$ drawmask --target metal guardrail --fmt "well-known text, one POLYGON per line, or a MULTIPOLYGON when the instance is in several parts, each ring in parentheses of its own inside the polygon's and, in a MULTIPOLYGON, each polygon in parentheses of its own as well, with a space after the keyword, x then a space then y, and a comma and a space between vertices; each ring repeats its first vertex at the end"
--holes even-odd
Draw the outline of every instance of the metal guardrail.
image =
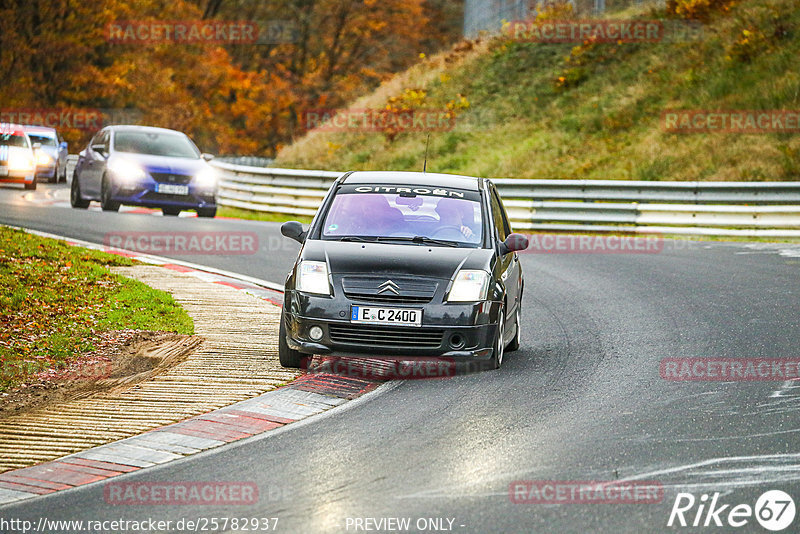
MULTIPOLYGON (((800 237, 800 182, 662 182, 607 180, 556 180, 492 179, 501 194, 514 229, 520 231, 621 232, 628 233, 771 237, 800 237)), ((221 175, 218 199, 220 205, 267 213, 313 216, 333 181, 340 176, 341 172, 253 167, 212 160, 221 175)), ((69 155, 67 175, 70 181, 77 156, 69 155)))
MULTIPOLYGON (((652 233, 698 235, 800 237, 800 182, 665 182, 602 180, 553 180, 493 179, 501 194, 515 230, 652 233)), ((341 173, 336 172, 247 167, 214 161, 221 174, 219 204, 255 211, 295 215, 313 215, 331 184, 341 173)))

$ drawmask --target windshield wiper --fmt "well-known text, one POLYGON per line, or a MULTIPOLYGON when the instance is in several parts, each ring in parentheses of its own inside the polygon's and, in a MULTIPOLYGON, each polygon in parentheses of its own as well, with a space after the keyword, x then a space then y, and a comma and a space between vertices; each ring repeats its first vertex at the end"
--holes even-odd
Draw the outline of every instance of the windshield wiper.
POLYGON ((370 236, 359 236, 351 235, 349 236, 344 236, 338 239, 340 241, 357 242, 376 242, 378 237, 370 236))
POLYGON ((382 237, 376 238, 380 241, 386 240, 411 242, 421 244, 444 246, 455 247, 459 246, 458 242, 454 241, 437 239, 424 236, 407 237, 399 236, 394 237, 388 236, 386 237, 382 237))

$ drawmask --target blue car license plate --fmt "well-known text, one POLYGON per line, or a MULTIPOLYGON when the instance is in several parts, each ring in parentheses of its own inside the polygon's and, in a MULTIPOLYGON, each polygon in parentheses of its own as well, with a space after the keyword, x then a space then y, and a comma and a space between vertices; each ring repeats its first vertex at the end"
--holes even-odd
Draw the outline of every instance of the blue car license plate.
POLYGON ((188 185, 174 184, 166 184, 160 183, 156 185, 156 192, 158 193, 178 195, 189 195, 189 189, 188 185))

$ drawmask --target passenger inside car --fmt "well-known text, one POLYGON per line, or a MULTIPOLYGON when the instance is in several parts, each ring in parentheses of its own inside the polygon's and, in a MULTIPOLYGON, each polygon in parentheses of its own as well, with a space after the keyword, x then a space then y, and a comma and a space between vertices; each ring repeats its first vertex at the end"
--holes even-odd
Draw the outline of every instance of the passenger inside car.
POLYGON ((470 241, 477 241, 477 230, 475 226, 473 211, 469 204, 459 200, 448 198, 442 198, 437 204, 435 211, 439 216, 441 224, 445 226, 449 226, 458 228, 462 235, 470 241))

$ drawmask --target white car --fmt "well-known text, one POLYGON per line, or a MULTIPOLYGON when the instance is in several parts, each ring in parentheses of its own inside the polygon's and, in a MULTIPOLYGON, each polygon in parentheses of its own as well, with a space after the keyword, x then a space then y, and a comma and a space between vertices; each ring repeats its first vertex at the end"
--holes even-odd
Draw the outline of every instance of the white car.
POLYGON ((28 136, 21 125, 5 123, 0 123, 0 182, 23 183, 25 190, 36 190, 36 160, 34 150, 39 148, 38 144, 32 145, 28 136))

